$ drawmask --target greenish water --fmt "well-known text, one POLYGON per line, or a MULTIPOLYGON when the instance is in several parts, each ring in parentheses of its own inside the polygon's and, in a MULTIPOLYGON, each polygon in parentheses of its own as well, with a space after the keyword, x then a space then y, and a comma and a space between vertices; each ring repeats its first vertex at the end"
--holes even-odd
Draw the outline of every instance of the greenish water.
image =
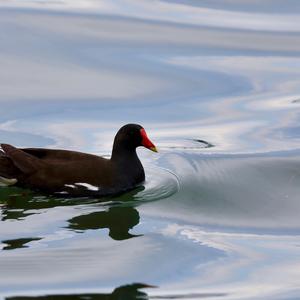
POLYGON ((300 295, 300 218, 299 189, 300 175, 300 131, 299 122, 300 86, 298 77, 300 72, 299 3, 293 0, 175 1, 95 1, 16 1, 0 1, 0 141, 22 147, 40 147, 73 149, 109 157, 114 136, 119 127, 129 122, 141 123, 159 150, 158 155, 141 148, 138 153, 145 168, 146 182, 139 188, 122 196, 97 199, 68 199, 53 197, 11 187, 0 187, 0 299, 255 299, 298 299, 300 295))

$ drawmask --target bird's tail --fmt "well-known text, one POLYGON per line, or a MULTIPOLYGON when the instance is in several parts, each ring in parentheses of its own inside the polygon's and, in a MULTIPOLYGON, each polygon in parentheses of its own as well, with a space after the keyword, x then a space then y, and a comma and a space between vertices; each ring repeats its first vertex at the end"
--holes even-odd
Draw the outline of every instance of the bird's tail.
POLYGON ((0 186, 8 186, 15 185, 17 183, 17 179, 13 178, 11 179, 3 177, 0 176, 0 186))
POLYGON ((18 170, 14 165, 10 158, 6 156, 4 152, 0 150, 0 185, 6 185, 4 186, 10 185, 14 185, 17 181, 16 176, 18 172, 18 170))

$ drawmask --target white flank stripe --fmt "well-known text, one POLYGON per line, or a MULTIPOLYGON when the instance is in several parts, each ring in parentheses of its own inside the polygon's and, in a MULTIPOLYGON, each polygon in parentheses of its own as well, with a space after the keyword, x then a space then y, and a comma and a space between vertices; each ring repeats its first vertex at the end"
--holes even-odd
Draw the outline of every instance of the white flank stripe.
POLYGON ((63 186, 69 187, 75 189, 77 187, 75 185, 67 184, 66 184, 63 186))
POLYGON ((99 189, 100 188, 87 183, 75 183, 75 185, 77 185, 85 187, 89 190, 92 191, 98 191, 99 189))

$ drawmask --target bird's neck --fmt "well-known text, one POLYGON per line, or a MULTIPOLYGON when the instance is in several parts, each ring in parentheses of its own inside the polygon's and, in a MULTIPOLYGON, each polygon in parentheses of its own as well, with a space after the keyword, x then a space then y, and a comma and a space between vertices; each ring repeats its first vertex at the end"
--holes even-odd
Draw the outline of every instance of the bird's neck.
POLYGON ((135 185, 144 181, 145 177, 144 169, 138 157, 135 149, 119 148, 114 147, 112 152, 111 161, 116 167, 118 171, 122 178, 121 181, 124 181, 131 185, 135 185))
POLYGON ((129 148, 125 146, 119 145, 114 145, 113 148, 111 158, 112 161, 116 162, 120 162, 120 163, 124 162, 129 161, 139 160, 136 151, 136 149, 129 148))

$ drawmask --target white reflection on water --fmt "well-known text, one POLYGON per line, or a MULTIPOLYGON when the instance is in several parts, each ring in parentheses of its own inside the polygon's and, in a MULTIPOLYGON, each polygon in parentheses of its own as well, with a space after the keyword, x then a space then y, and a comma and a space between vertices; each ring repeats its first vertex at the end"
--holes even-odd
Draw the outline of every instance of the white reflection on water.
MULTIPOLYGON (((19 133, 18 146, 38 145, 36 140, 41 136, 41 146, 76 148, 87 151, 109 153, 113 136, 118 127, 127 122, 138 122, 154 130, 154 138, 158 137, 165 145, 165 139, 180 138, 184 148, 184 139, 203 139, 215 146, 213 151, 246 152, 258 152, 299 148, 299 137, 297 129, 299 106, 296 101, 300 94, 297 78, 300 63, 298 56, 300 45, 297 34, 288 32, 284 34, 262 31, 234 31, 204 27, 181 26, 177 24, 146 22, 140 19, 125 19, 106 16, 66 13, 62 14, 36 10, 16 10, 12 9, 0 11, 1 34, 3 45, 0 59, 2 67, 0 71, 1 84, 0 99, 2 108, 0 119, 5 141, 11 143, 16 140, 15 136, 19 133), (14 109, 16 105, 23 105, 22 111, 14 109), (36 135, 29 139, 28 134, 36 135), (293 134, 286 138, 288 132, 293 134)), ((291 15, 282 15, 289 23, 291 15)))
POLYGON ((145 94, 152 93, 157 90, 159 91, 163 85, 163 82, 155 78, 148 76, 144 76, 141 74, 130 74, 130 72, 118 70, 119 71, 107 70, 102 68, 101 72, 83 66, 59 62, 40 62, 36 59, 30 60, 19 59, 15 56, 0 58, 0 63, 3 71, 0 73, 1 87, 1 99, 8 101, 23 98, 47 101, 63 97, 67 99, 94 98, 136 98, 145 94), (16 89, 12 88, 12 84, 18 88, 16 89), (97 88, 101 82, 101 89, 97 88), (30 77, 28 72, 30 69, 30 77))
MULTIPOLYGON (((51 233, 41 231, 44 240, 32 242, 29 249, 19 249, 12 251, 3 251, 1 255, 1 270, 5 274, 0 284, 2 294, 11 294, 12 288, 15 294, 40 294, 51 293, 51 287, 55 285, 55 293, 68 293, 101 292, 104 288, 122 284, 126 281, 145 280, 154 284, 162 285, 162 289, 148 291, 151 296, 202 294, 223 294, 220 299, 273 299, 280 294, 286 297, 299 286, 300 259, 299 248, 299 236, 283 235, 232 233, 205 230, 196 226, 173 223, 172 220, 144 217, 142 223, 134 229, 135 234, 144 233, 144 237, 131 239, 121 243, 107 239, 105 234, 98 231, 82 233, 75 233, 57 228, 51 233)), ((79 212, 78 207, 68 209, 74 214, 79 212)), ((46 218, 41 216, 43 223, 47 223, 46 218)), ((55 226, 55 219, 50 222, 55 226)))
POLYGON ((152 216, 167 217, 184 222, 190 222, 198 225, 215 228, 221 231, 263 232, 282 233, 290 232, 298 234, 300 227, 299 216, 300 212, 299 197, 300 162, 299 155, 284 153, 269 153, 265 155, 242 156, 218 155, 183 154, 166 155, 159 163, 171 170, 179 176, 181 187, 178 193, 167 199, 142 206, 141 210, 148 215, 152 216))
MULTIPOLYGON (((262 30, 267 31, 279 31, 298 32, 300 28, 297 14, 291 14, 287 17, 279 12, 270 14, 258 12, 256 14, 239 11, 230 11, 226 10, 226 2, 224 2, 222 9, 213 9, 206 7, 202 7, 190 5, 185 5, 183 1, 182 3, 160 1, 132 0, 127 0, 123 1, 117 0, 113 2, 106 0, 64 0, 59 2, 55 1, 34 1, 10 0, 3 4, 4 7, 32 7, 40 9, 52 9, 82 11, 93 13, 140 18, 146 20, 165 21, 195 25, 218 27, 234 29, 262 30)), ((289 1, 282 2, 282 4, 287 5, 289 1)), ((197 3, 196 0, 191 3, 197 3)))
POLYGON ((188 279, 174 285, 166 286, 166 294, 174 292, 174 290, 181 291, 182 295, 186 291, 190 291, 194 289, 200 290, 206 293, 211 293, 217 290, 229 295, 221 298, 224 299, 273 299, 281 293, 281 297, 287 297, 289 292, 293 292, 293 288, 299 286, 300 282, 299 278, 300 270, 299 236, 281 236, 229 233, 211 232, 199 230, 197 227, 181 226, 177 224, 171 224, 161 232, 167 236, 182 236, 198 244, 221 250, 227 254, 224 257, 206 264, 195 264, 198 275, 196 280, 192 279, 188 279))

